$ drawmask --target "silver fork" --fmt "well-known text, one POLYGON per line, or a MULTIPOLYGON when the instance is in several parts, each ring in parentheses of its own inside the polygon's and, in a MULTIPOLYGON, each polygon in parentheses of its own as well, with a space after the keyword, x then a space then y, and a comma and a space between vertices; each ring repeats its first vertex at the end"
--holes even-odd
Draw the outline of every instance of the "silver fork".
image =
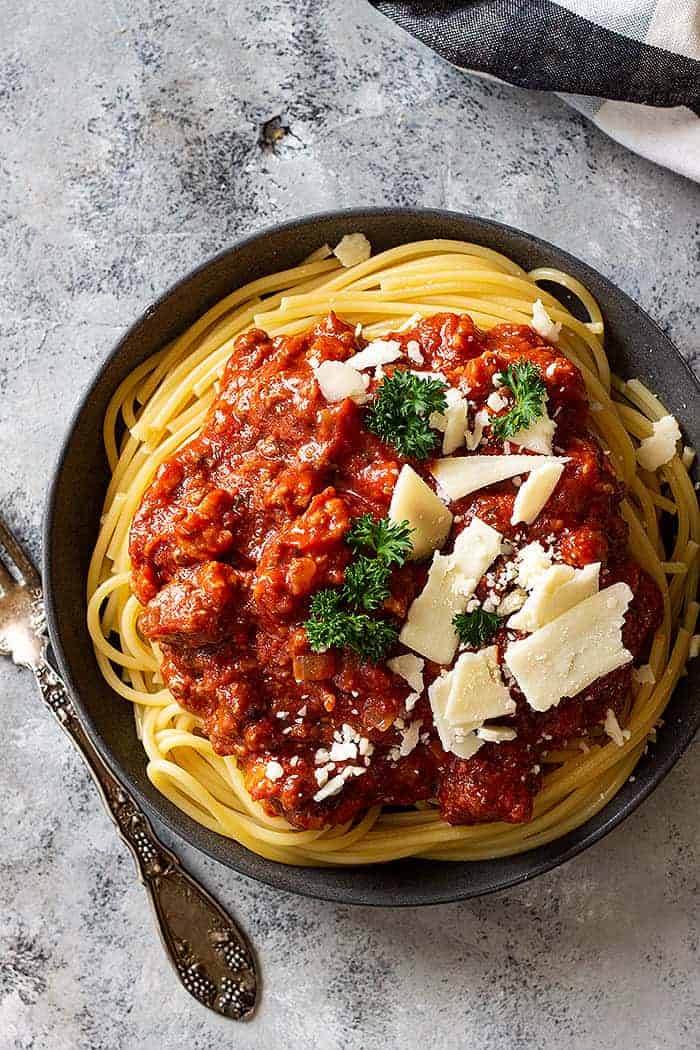
POLYGON ((253 954, 241 930, 203 887, 185 871, 175 855, 161 844, 142 810, 105 764, 82 726, 63 680, 48 662, 46 624, 40 578, 36 570, 5 522, 0 518, 0 548, 4 548, 6 559, 0 559, 0 652, 32 671, 44 701, 84 760, 119 834, 133 855, 140 880, 146 888, 155 914, 160 936, 168 956, 186 990, 201 1003, 221 1015, 238 1020, 251 1016, 256 1006, 257 978, 253 954))

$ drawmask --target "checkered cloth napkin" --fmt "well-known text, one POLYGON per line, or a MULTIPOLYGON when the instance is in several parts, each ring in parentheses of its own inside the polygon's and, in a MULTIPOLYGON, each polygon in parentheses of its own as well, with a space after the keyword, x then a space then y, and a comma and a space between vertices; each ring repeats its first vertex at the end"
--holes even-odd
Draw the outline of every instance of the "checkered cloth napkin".
POLYGON ((700 0, 464 0, 369 0, 378 9, 453 64, 467 71, 488 75, 525 88, 554 91, 606 132, 631 150, 692 179, 700 182, 700 0))

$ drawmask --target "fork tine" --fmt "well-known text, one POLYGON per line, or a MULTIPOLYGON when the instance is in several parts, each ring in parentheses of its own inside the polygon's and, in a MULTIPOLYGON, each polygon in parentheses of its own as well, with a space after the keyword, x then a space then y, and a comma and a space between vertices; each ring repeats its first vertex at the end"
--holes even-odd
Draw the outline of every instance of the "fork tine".
POLYGON ((0 515, 0 544, 8 554, 15 566, 23 583, 28 587, 38 589, 41 585, 39 574, 24 551, 20 544, 2 517, 0 515))

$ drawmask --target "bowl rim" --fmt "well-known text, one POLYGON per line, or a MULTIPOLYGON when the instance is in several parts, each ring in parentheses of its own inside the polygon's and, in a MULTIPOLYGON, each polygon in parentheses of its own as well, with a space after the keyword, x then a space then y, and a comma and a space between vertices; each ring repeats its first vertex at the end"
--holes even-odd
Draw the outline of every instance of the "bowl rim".
MULTIPOLYGON (((656 789, 689 746, 700 726, 700 706, 695 721, 687 720, 677 733, 673 749, 661 760, 655 759, 651 773, 623 802, 618 792, 599 813, 571 832, 518 856, 534 859, 527 869, 497 880, 494 884, 471 892, 469 886, 446 892, 430 892, 404 901, 377 891, 371 897, 342 893, 330 882, 327 889, 309 887, 303 874, 335 870, 284 864, 266 860, 243 848, 244 861, 239 864, 232 858, 222 856, 207 840, 208 829, 172 805, 158 808, 115 760, 110 747, 97 728, 75 682, 58 627, 52 537, 64 464, 80 417, 107 370, 132 335, 179 290, 219 262, 272 235, 330 221, 361 220, 366 217, 423 217, 441 222, 466 221, 529 242, 540 249, 572 263, 575 271, 583 271, 612 290, 628 308, 634 311, 662 342, 671 348, 696 395, 700 395, 700 381, 685 358, 653 318, 609 278, 578 257, 529 231, 464 211, 389 205, 325 210, 270 224, 237 240, 201 262, 166 287, 126 329, 89 378, 72 411, 53 464, 44 510, 42 530, 42 574, 45 608, 52 653, 69 688, 79 719, 97 752, 119 782, 133 795, 150 819, 163 824, 174 836, 233 871, 273 888, 317 900, 370 907, 398 907, 435 906, 475 898, 510 889, 564 864, 615 830, 656 789), (251 870, 262 860, 261 870, 251 870), (615 809, 602 816, 617 801, 615 809)), ((342 871, 367 871, 367 866, 347 865, 342 871)), ((470 861, 448 861, 449 865, 469 867, 470 861)), ((229 842, 226 837, 213 833, 216 841, 229 842)), ((373 865, 371 870, 380 871, 383 865, 373 865)))

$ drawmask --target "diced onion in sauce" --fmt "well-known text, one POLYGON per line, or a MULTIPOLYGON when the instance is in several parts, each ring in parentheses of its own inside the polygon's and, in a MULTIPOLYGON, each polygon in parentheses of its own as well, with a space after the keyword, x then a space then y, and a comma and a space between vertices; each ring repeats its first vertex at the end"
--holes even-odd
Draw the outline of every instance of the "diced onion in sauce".
POLYGON ((335 668, 335 659, 333 653, 308 653, 293 657, 293 671, 294 677, 297 682, 322 680, 331 676, 335 668))

